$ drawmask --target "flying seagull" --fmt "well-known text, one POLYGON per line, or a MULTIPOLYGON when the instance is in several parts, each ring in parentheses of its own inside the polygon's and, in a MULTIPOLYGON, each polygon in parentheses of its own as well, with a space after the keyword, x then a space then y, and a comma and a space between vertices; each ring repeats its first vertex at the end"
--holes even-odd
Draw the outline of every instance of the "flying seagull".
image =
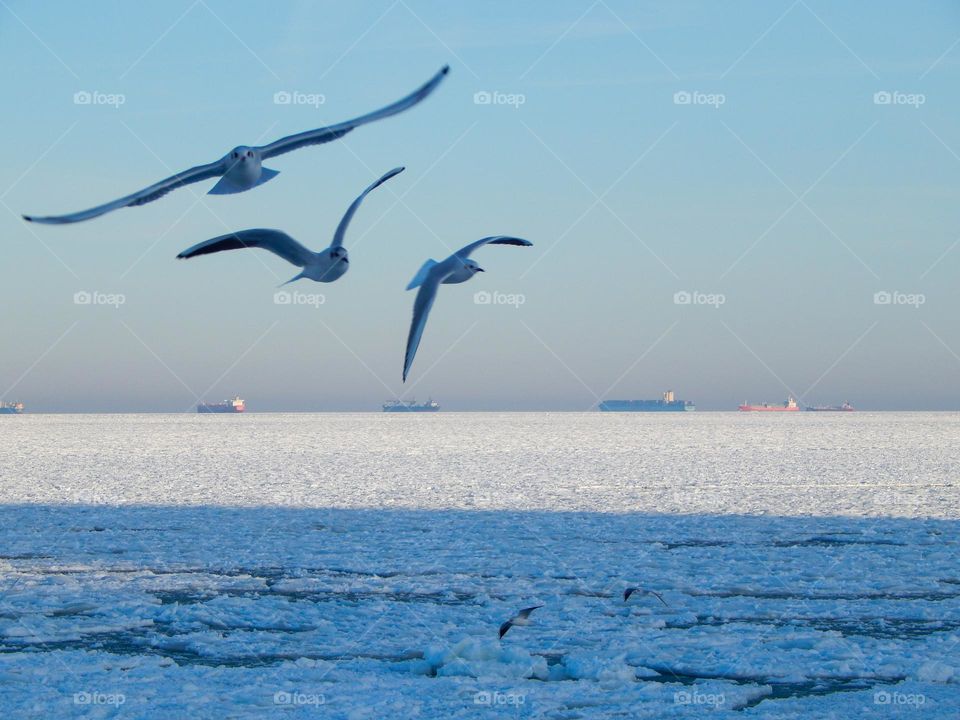
POLYGON ((662 603, 666 606, 669 607, 660 594, 651 590, 646 590, 636 587, 629 587, 624 590, 623 597, 624 602, 628 601, 631 595, 638 592, 644 594, 649 594, 654 596, 662 603))
POLYGON ((229 250, 245 248, 264 248, 304 270, 282 285, 304 278, 322 282, 332 282, 344 275, 349 268, 348 252, 343 246, 344 237, 348 226, 357 209, 368 194, 386 181, 402 172, 406 168, 400 167, 391 170, 365 189, 350 205, 336 229, 331 246, 319 252, 313 252, 285 233, 278 230, 264 229, 250 229, 220 236, 197 244, 179 253, 177 257, 182 259, 229 250))
POLYGON ((440 284, 452 284, 466 282, 478 272, 484 272, 469 255, 475 250, 488 244, 499 245, 532 246, 531 241, 509 236, 491 236, 476 241, 462 248, 441 262, 430 259, 426 261, 408 285, 407 290, 420 287, 414 303, 412 323, 410 327, 406 349, 403 372, 403 381, 405 381, 419 346, 429 312, 433 304, 440 284))
POLYGON ((523 609, 510 619, 502 624, 499 629, 499 637, 502 638, 509 630, 512 626, 524 626, 529 624, 529 615, 535 610, 543 607, 543 605, 539 605, 523 609))
POLYGON ((221 178, 207 194, 231 194, 245 191, 271 180, 279 172, 262 166, 264 160, 311 145, 323 144, 340 138, 359 126, 397 114, 415 105, 432 93, 449 71, 449 66, 445 66, 424 85, 399 101, 370 113, 338 124, 290 135, 263 146, 238 146, 216 161, 177 173, 144 189, 111 202, 86 210, 62 216, 44 216, 22 215, 26 221, 49 224, 67 224, 91 219, 120 208, 142 205, 151 202, 180 187, 212 178, 221 178))

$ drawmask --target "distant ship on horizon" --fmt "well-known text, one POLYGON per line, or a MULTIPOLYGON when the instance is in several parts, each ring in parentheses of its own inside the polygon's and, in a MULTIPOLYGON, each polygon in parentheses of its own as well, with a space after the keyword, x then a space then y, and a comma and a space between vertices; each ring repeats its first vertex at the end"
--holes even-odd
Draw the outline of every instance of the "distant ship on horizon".
POLYGON ((231 400, 226 400, 220 403, 206 403, 202 402, 197 405, 197 412, 201 414, 245 413, 245 401, 238 395, 231 400))
POLYGON ((382 407, 383 412, 389 413, 418 412, 438 412, 440 409, 440 405, 431 399, 419 404, 414 400, 400 400, 398 399, 385 402, 382 407))
POLYGON ((676 400, 674 390, 667 390, 662 395, 661 399, 639 400, 606 400, 599 403, 597 408, 602 412, 686 412, 695 410, 694 402, 683 400, 676 400))
POLYGON ((21 402, 0 402, 0 414, 22 414, 24 410, 24 404, 21 402))
POLYGON ((846 401, 840 405, 828 405, 808 406, 804 409, 809 412, 852 412, 856 409, 848 402, 846 401))
POLYGON ((779 405, 773 405, 766 403, 762 403, 758 405, 749 404, 745 401, 738 409, 742 412, 798 412, 801 408, 793 397, 789 396, 785 402, 779 405))

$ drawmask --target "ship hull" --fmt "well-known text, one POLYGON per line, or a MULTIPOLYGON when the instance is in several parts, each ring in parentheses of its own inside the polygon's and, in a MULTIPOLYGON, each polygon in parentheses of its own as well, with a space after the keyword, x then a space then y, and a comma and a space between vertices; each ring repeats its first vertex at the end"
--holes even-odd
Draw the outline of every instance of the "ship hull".
POLYGON ((434 413, 439 411, 440 407, 384 407, 382 412, 389 413, 434 413))
POLYGON ((800 407, 790 407, 776 406, 772 407, 758 406, 742 405, 738 407, 740 412, 800 412, 800 407))
POLYGON ((0 415, 17 415, 22 414, 23 411, 20 409, 4 407, 0 409, 0 415))
POLYGON ((198 405, 197 410, 198 414, 235 414, 244 412, 244 408, 235 408, 231 406, 210 406, 198 405))
POLYGON ((632 412, 661 413, 690 412, 696 409, 693 403, 682 401, 669 402, 659 401, 605 401, 598 404, 598 409, 602 412, 632 412))

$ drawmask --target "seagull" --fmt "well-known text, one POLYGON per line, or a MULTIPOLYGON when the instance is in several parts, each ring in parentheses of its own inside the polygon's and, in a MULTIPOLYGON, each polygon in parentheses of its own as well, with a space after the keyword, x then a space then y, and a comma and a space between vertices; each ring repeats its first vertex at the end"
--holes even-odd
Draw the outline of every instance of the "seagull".
POLYGON ((279 172, 262 166, 264 160, 311 145, 323 144, 340 138, 359 126, 397 114, 417 104, 433 92, 450 70, 445 64, 427 83, 397 102, 365 115, 338 124, 290 135, 263 146, 237 146, 218 160, 177 173, 144 189, 111 202, 86 210, 66 215, 54 216, 22 215, 26 221, 48 224, 67 224, 91 219, 120 208, 142 205, 151 202, 180 187, 212 178, 221 178, 207 194, 230 194, 243 192, 271 180, 279 172))
POLYGON ((669 607, 660 594, 651 590, 646 590, 636 587, 629 587, 624 590, 623 597, 624 602, 627 602, 631 595, 637 592, 653 595, 662 603, 666 606, 669 607))
POLYGON ((485 272, 469 255, 475 250, 488 244, 499 245, 532 246, 531 241, 509 236, 491 236, 476 241, 462 248, 441 262, 429 258, 423 265, 408 285, 407 290, 420 287, 414 303, 412 323, 410 327, 406 349, 403 372, 403 381, 405 381, 419 346, 429 312, 434 302, 439 285, 461 283, 470 279, 478 272, 485 272))
POLYGON ((351 219, 366 196, 373 190, 406 168, 400 167, 391 170, 365 189, 350 205, 336 229, 331 246, 319 252, 313 252, 285 233, 278 230, 266 229, 249 229, 216 237, 193 246, 176 255, 178 259, 186 259, 201 255, 242 248, 262 248, 270 251, 291 263, 304 269, 300 273, 281 285, 285 285, 300 279, 305 278, 321 282, 333 282, 345 274, 349 268, 348 252, 343 246, 344 237, 351 219))
POLYGON ((514 617, 502 624, 499 629, 499 634, 500 640, 508 632, 511 627, 515 626, 524 626, 529 624, 529 615, 535 610, 543 607, 543 605, 539 605, 523 609, 517 613, 514 617))

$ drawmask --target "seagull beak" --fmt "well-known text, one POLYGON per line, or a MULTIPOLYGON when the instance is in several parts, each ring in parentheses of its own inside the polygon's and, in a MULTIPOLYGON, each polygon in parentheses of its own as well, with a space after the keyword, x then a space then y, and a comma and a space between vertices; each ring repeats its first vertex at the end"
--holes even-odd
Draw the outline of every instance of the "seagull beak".
POLYGON ((477 272, 484 272, 486 271, 482 268, 478 267, 477 270, 477 272))

